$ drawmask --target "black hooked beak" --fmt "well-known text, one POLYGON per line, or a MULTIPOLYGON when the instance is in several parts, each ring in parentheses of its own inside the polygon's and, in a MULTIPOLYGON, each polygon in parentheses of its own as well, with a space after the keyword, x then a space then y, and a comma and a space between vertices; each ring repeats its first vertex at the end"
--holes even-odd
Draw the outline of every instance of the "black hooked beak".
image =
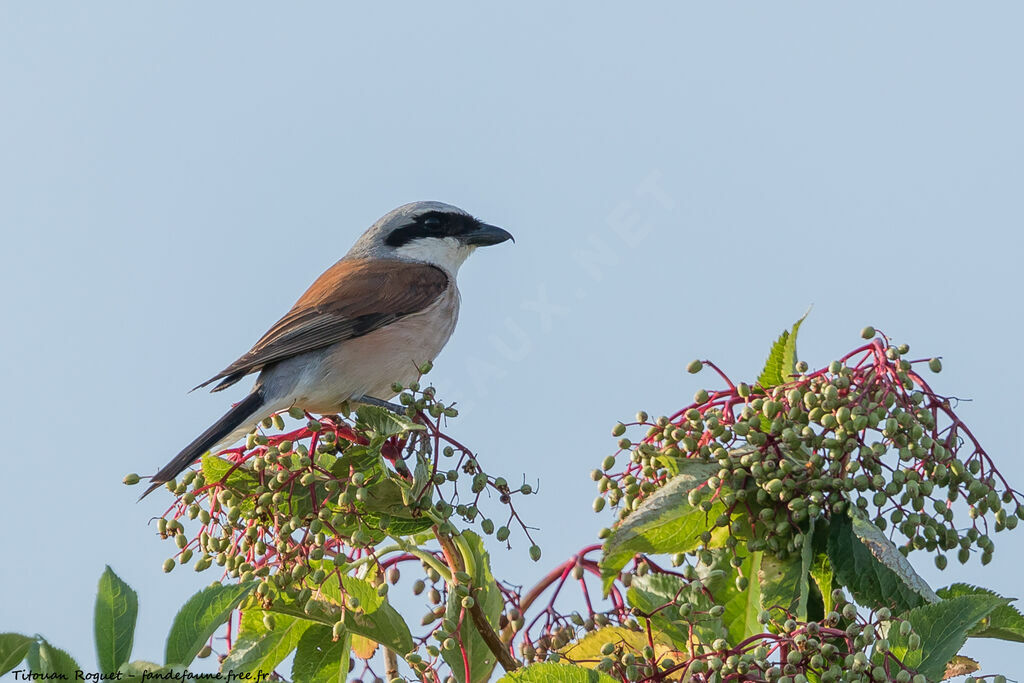
POLYGON ((488 246, 498 244, 508 240, 514 241, 514 237, 507 231, 499 227, 480 222, 473 230, 461 236, 463 242, 468 245, 473 246, 488 246))

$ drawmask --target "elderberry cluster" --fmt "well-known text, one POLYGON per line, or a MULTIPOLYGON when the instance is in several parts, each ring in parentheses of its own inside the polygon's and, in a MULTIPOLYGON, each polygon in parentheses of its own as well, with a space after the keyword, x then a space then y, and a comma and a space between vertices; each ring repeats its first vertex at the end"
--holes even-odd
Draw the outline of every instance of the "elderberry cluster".
MULTIPOLYGON (((361 565, 383 597, 388 588, 373 553, 387 538, 412 540, 424 532, 452 534, 459 520, 507 542, 515 523, 524 528, 513 506, 513 496, 534 493, 529 483, 514 488, 503 478, 485 474, 474 454, 440 430, 440 419, 457 417, 457 410, 438 401, 433 387, 421 387, 417 381, 408 387, 394 386, 405 415, 369 405, 341 415, 313 417, 293 408, 288 416, 305 421, 288 432, 283 415, 275 415, 263 421, 262 429, 249 434, 243 446, 204 457, 201 470, 191 470, 166 486, 177 498, 166 514, 157 520, 157 533, 176 544, 176 554, 164 562, 164 571, 192 562, 196 572, 219 566, 227 578, 260 582, 255 592, 266 610, 279 598, 304 604, 312 594, 331 582, 345 592, 343 577, 361 565), (479 506, 489 496, 508 509, 507 521, 497 523, 482 513, 479 506), (199 529, 187 530, 187 520, 196 520, 199 529)), ((432 569, 426 575, 435 583, 439 578, 432 569)), ((128 475, 126 483, 137 483, 138 475, 128 475)), ((532 544, 531 555, 539 558, 539 548, 532 544)))
MULTIPOLYGON (((990 562, 994 548, 991 532, 1014 528, 1024 516, 1019 494, 1007 485, 991 460, 953 411, 953 400, 935 393, 916 370, 924 364, 936 373, 942 368, 939 359, 906 360, 910 347, 877 339, 819 370, 809 373, 806 363, 797 363, 791 381, 775 386, 731 384, 725 390, 697 392, 694 403, 675 414, 654 419, 642 412, 631 425, 620 423, 612 430, 629 461, 624 471, 614 472, 619 458, 610 455, 592 475, 601 494, 593 506, 600 511, 606 502, 618 507, 620 520, 626 518, 691 460, 717 465, 704 484, 690 491, 689 504, 718 512, 713 527, 728 527, 731 536, 745 541, 749 551, 768 550, 783 556, 801 547, 807 521, 854 507, 881 529, 903 537, 902 553, 920 548, 935 553, 938 567, 946 567, 946 552, 955 551, 960 562, 968 561, 973 547, 980 550, 982 563, 990 562), (636 443, 625 436, 628 427, 644 429, 643 438, 636 443)), ((866 328, 864 337, 875 338, 875 330, 866 328)), ((702 364, 696 361, 689 369, 699 372, 702 364)))

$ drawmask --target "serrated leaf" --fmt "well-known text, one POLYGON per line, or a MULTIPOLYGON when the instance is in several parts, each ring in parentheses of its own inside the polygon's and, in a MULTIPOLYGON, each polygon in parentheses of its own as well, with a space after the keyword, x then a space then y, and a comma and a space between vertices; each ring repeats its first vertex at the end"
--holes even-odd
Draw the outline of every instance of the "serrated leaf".
POLYGON ((898 613, 932 602, 936 602, 940 599, 887 537, 870 522, 858 516, 837 515, 831 519, 828 546, 828 556, 835 578, 839 584, 848 588, 859 603, 874 608, 887 607, 898 613))
POLYGON ((799 586, 799 599, 797 609, 798 619, 805 622, 808 618, 808 606, 812 590, 812 581, 811 574, 814 557, 814 549, 813 540, 816 520, 810 518, 807 531, 804 535, 801 548, 801 572, 799 586))
POLYGON ((412 483, 408 490, 403 489, 403 498, 406 505, 411 505, 421 499, 427 488, 431 483, 431 464, 417 452, 416 457, 416 461, 413 471, 412 483))
POLYGON ((800 588, 801 578, 806 582, 806 575, 802 575, 800 558, 791 556, 785 560, 781 560, 770 554, 763 557, 761 567, 758 573, 758 582, 760 586, 762 608, 771 610, 780 608, 794 615, 798 613, 798 607, 800 599, 800 588))
POLYGON ((798 330, 810 311, 809 310, 792 326, 791 330, 784 331, 773 344, 763 369, 756 383, 765 389, 792 381, 796 360, 796 346, 798 330))
POLYGON ((761 606, 765 609, 781 608, 802 622, 807 619, 807 609, 810 592, 810 578, 813 555, 812 539, 813 535, 813 519, 810 528, 804 538, 800 555, 791 555, 784 560, 768 553, 763 557, 758 577, 761 593, 761 606))
POLYGON ((602 672, 592 669, 557 663, 539 663, 508 673, 500 679, 497 683, 617 683, 615 679, 602 672))
POLYGON ((975 660, 965 656, 957 655, 947 664, 942 680, 947 680, 955 677, 962 676, 976 672, 980 670, 980 664, 975 660))
MULTIPOLYGON (((442 650, 442 656, 448 664, 457 681, 461 683, 480 683, 488 681, 497 662, 496 658, 474 625, 471 616, 467 613, 461 621, 459 632, 469 665, 470 679, 466 681, 463 653, 458 650, 442 650)), ((468 547, 476 569, 473 578, 473 596, 491 627, 497 631, 503 600, 491 571, 489 556, 480 537, 468 530, 461 533, 463 547, 468 547)), ((463 610, 459 596, 452 591, 447 604, 445 617, 458 623, 463 610)))
MULTIPOLYGON (((649 644, 646 632, 633 631, 624 627, 614 626, 608 626, 589 633, 577 642, 563 647, 560 653, 563 657, 574 664, 583 667, 595 667, 603 657, 600 650, 606 643, 625 644, 629 650, 639 651, 649 644)), ((677 651, 672 641, 666 634, 655 631, 653 635, 656 657, 660 658, 666 654, 677 651)))
POLYGON ((947 665, 964 645, 971 629, 994 610, 1007 603, 1007 599, 988 595, 967 595, 918 607, 903 615, 912 625, 921 642, 921 649, 910 650, 908 644, 909 636, 902 636, 897 629, 889 633, 891 653, 906 665, 930 679, 940 679, 944 674, 947 665))
POLYGON ((833 592, 833 572, 826 553, 815 553, 814 559, 811 563, 811 578, 817 586, 820 593, 823 604, 823 612, 826 614, 833 609, 833 599, 831 599, 831 592, 833 592))
POLYGON ((734 646, 751 636, 761 633, 763 628, 758 620, 761 609, 761 590, 758 575, 762 565, 763 552, 755 552, 744 557, 742 565, 735 571, 729 573, 722 579, 705 583, 712 595, 714 603, 721 605, 726 609, 721 619, 727 630, 727 641, 734 646), (741 575, 750 580, 746 590, 739 590, 735 585, 735 581, 741 575))
MULTIPOLYGON (((413 639, 405 620, 385 599, 371 612, 343 610, 341 606, 340 593, 335 582, 329 581, 322 584, 320 594, 314 597, 304 606, 297 605, 293 600, 281 595, 277 595, 270 611, 330 626, 343 619, 346 631, 367 637, 396 652, 406 653, 413 649, 413 639)), ((356 594, 353 583, 365 581, 353 577, 346 577, 346 588, 356 594)), ((378 599, 373 589, 374 599, 378 599)), ((368 597, 367 604, 372 604, 368 597)))
POLYGON ((374 655, 378 647, 378 643, 363 636, 353 634, 351 638, 351 648, 354 655, 361 659, 369 659, 374 655))
MULTIPOLYGON (((378 610, 385 602, 385 598, 377 593, 376 587, 368 580, 345 574, 341 574, 341 587, 335 577, 326 580, 319 586, 318 591, 314 594, 315 598, 326 600, 335 605, 340 606, 344 604, 345 596, 349 596, 357 598, 360 604, 360 611, 370 614, 378 610), (343 596, 342 586, 344 590, 343 596)), ((310 561, 311 568, 319 567, 327 573, 334 572, 333 562, 328 560, 310 561)))
POLYGON ((55 675, 66 680, 74 679, 75 673, 81 669, 77 662, 65 651, 53 646, 44 639, 31 642, 26 659, 30 669, 34 673, 44 675, 55 675))
POLYGON ((2 676, 11 670, 25 659, 35 639, 20 634, 7 632, 9 633, 0 633, 0 676, 2 676))
POLYGON ((171 669, 156 663, 143 660, 136 660, 123 664, 119 669, 123 674, 130 679, 137 679, 142 677, 144 673, 161 672, 171 671, 171 669))
POLYGON ((260 671, 269 672, 275 669, 297 646, 302 636, 314 623, 294 616, 274 614, 274 630, 267 629, 263 621, 264 611, 250 609, 245 611, 241 620, 241 632, 221 666, 221 671, 251 672, 260 671))
POLYGON ((108 565, 99 581, 94 618, 94 627, 98 661, 101 672, 114 672, 130 659, 132 649, 138 609, 138 600, 136 592, 125 582, 116 575, 108 565))
POLYGON ((223 458, 207 453, 201 457, 201 467, 204 478, 208 483, 212 483, 224 481, 225 485, 235 490, 243 492, 251 492, 260 484, 249 470, 239 466, 223 458))
POLYGON ((642 576, 634 576, 627 592, 627 600, 630 606, 649 614, 652 626, 667 635, 677 647, 684 648, 689 640, 689 622, 681 616, 678 604, 673 604, 680 592, 686 589, 687 583, 683 578, 671 574, 649 573, 642 576))
MULTIPOLYGON (((636 553, 664 553, 687 552, 700 546, 700 534, 709 529, 709 519, 713 520, 726 509, 721 501, 717 501, 707 513, 687 501, 690 491, 706 483, 707 479, 720 470, 717 464, 684 459, 680 464, 681 472, 646 500, 616 528, 605 542, 600 563, 603 586, 606 593, 622 568, 636 553)), ((724 538, 726 529, 717 529, 712 533, 724 538)))
POLYGON ((213 634, 227 619, 231 613, 256 586, 257 581, 233 585, 213 585, 192 596, 179 611, 174 620, 166 644, 165 662, 169 665, 188 666, 213 634))
POLYGON ((399 415, 380 407, 371 405, 360 405, 356 411, 358 421, 370 429, 379 437, 389 437, 407 432, 424 430, 426 426, 414 422, 405 416, 399 415))
MULTIPOLYGON (((1007 604, 997 608, 988 616, 983 619, 968 633, 968 637, 987 638, 993 638, 1017 642, 1024 642, 1024 616, 1013 605, 1007 604)), ((943 600, 968 595, 989 595, 999 597, 1003 597, 988 589, 962 583, 956 583, 946 588, 938 589, 937 593, 943 600)))
POLYGON ((332 628, 324 625, 313 624, 302 636, 298 644, 292 670, 292 678, 295 683, 345 683, 349 670, 351 634, 345 632, 340 639, 334 642, 332 628))

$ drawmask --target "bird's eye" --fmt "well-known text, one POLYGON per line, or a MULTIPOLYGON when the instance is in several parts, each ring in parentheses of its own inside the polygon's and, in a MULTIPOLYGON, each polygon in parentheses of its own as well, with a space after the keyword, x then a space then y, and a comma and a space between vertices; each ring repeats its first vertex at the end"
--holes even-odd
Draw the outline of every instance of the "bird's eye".
POLYGON ((433 228, 439 227, 441 224, 440 218, 432 216, 425 219, 424 221, 424 225, 433 228))

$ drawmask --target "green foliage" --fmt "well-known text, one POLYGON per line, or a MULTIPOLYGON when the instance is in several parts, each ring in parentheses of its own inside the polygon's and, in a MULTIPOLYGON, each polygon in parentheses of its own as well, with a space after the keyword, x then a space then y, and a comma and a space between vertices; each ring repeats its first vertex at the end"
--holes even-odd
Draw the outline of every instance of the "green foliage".
POLYGON ((368 405, 361 405, 357 410, 358 421, 366 426, 367 430, 372 434, 378 437, 388 437, 403 434, 414 431, 421 431, 425 429, 424 425, 417 423, 405 416, 394 413, 381 407, 368 405))
POLYGON ((67 652, 53 646, 44 639, 40 638, 33 642, 28 651, 26 659, 28 663, 30 671, 48 677, 57 676, 64 680, 74 680, 76 670, 80 670, 80 666, 67 652))
POLYGON ((95 611, 95 632, 98 662, 102 671, 116 671, 129 660, 132 649, 138 609, 137 594, 107 566, 99 581, 95 611))
MULTIPOLYGON (((648 573, 643 576, 638 576, 633 579, 627 593, 628 604, 647 615, 652 627, 669 638, 673 642, 684 643, 689 637, 687 619, 682 610, 682 605, 688 605, 700 600, 701 596, 691 594, 686 602, 677 601, 677 597, 690 590, 690 582, 678 576, 659 573, 648 573)), ((711 624, 704 622, 701 627, 715 629, 717 637, 724 634, 724 628, 719 620, 711 624)), ((710 601, 706 601, 706 607, 710 607, 710 601)))
POLYGON ((489 623, 496 624, 502 610, 503 600, 490 569, 489 556, 484 547, 482 539, 474 533, 465 531, 457 543, 465 566, 476 569, 472 573, 472 590, 464 586, 459 586, 449 592, 445 613, 445 620, 461 625, 456 632, 448 632, 448 638, 453 637, 462 644, 462 649, 442 648, 441 654, 458 682, 467 683, 465 662, 468 660, 470 674, 469 683, 488 681, 497 661, 471 619, 463 618, 464 611, 463 602, 465 596, 471 594, 489 623))
MULTIPOLYGON (((164 570, 191 563, 198 572, 217 566, 218 581, 186 601, 169 632, 164 665, 130 659, 138 608, 136 594, 108 568, 100 579, 96 609, 96 644, 100 665, 138 679, 143 672, 179 670, 210 654, 217 630, 240 611, 237 630, 221 662, 221 672, 275 672, 292 655, 291 679, 298 683, 403 677, 476 683, 499 680, 581 683, 738 680, 920 683, 977 671, 978 664, 957 654, 971 636, 1024 642, 1024 616, 1005 599, 984 588, 958 583, 935 593, 912 567, 912 553, 931 554, 942 568, 950 550, 967 559, 973 547, 987 563, 995 550, 989 531, 1012 530, 1024 515, 1015 491, 1002 481, 991 459, 942 396, 933 391, 907 356, 909 349, 866 327, 866 344, 814 372, 795 358, 800 319, 774 343, 758 382, 696 392, 693 403, 674 414, 653 419, 645 413, 612 429, 621 449, 591 474, 600 492, 595 511, 612 510, 617 520, 599 534, 605 543, 582 549, 526 590, 494 578, 485 536, 511 546, 509 524, 519 524, 530 558, 542 558, 512 502, 535 488, 486 474, 474 454, 440 430, 440 418, 457 414, 416 383, 400 396, 402 410, 362 406, 353 414, 315 418, 293 411, 305 424, 286 432, 283 416, 274 416, 240 448, 203 458, 201 469, 167 485, 178 498, 156 531, 176 547, 164 570), (393 590, 406 586, 428 607, 418 623, 392 605, 393 590), (490 500, 508 507, 504 525, 486 516, 482 507, 490 500), (558 602, 578 586, 573 609, 558 602)), ((71 656, 39 637, 0 633, 0 674, 25 661, 34 673, 66 673, 79 667, 71 656)), ((717 366, 706 361, 690 363, 690 373, 717 366)))
POLYGON ((613 683, 616 679, 597 671, 564 664, 552 663, 540 663, 506 674, 497 683, 613 683))
POLYGON ((835 569, 835 578, 840 584, 848 588, 856 599, 863 604, 888 607, 899 613, 939 599, 929 586, 913 569, 909 562, 877 527, 859 517, 836 516, 831 519, 828 546, 828 554, 831 567, 835 569))
MULTIPOLYGON (((968 633, 969 637, 982 638, 991 638, 1019 642, 1024 642, 1024 617, 1018 609, 1011 605, 1007 604, 995 608, 989 615, 979 621, 968 633)), ((972 595, 1002 597, 988 589, 961 583, 957 583, 945 588, 936 591, 942 600, 950 600, 959 597, 972 595)))
POLYGON ((0 633, 0 676, 2 676, 10 671, 21 662, 25 659, 30 649, 36 641, 30 637, 15 633, 0 633))
POLYGON ((768 610, 780 609, 803 621, 807 619, 807 600, 809 576, 809 567, 805 567, 800 557, 790 556, 784 559, 769 555, 763 558, 758 575, 761 596, 760 601, 762 608, 768 610))
POLYGON ((313 625, 303 633, 298 643, 292 670, 292 678, 295 683, 345 683, 350 667, 351 634, 346 631, 338 638, 334 638, 331 628, 323 625, 313 625))
POLYGON ((642 504, 613 534, 605 543, 601 569, 606 591, 629 560, 638 553, 674 553, 691 551, 701 544, 700 534, 707 529, 707 519, 724 511, 724 505, 717 503, 708 512, 689 502, 689 494, 706 486, 707 478, 719 469, 711 463, 685 461, 680 464, 680 472, 666 485, 642 504))
POLYGON ((906 620, 913 626, 913 632, 904 636, 898 630, 890 636, 890 649, 893 655, 905 664, 925 675, 928 679, 935 680, 942 677, 948 663, 965 643, 972 628, 996 609, 1007 604, 1008 600, 992 595, 964 595, 915 608, 906 614, 906 620), (916 637, 920 647, 913 647, 910 641, 916 637))
POLYGON ((762 632, 763 628, 758 618, 763 608, 764 599, 762 597, 760 575, 763 557, 760 551, 741 558, 741 563, 736 572, 727 575, 717 582, 707 584, 714 598, 714 603, 724 606, 722 621, 728 632, 727 638, 729 643, 735 645, 750 637, 762 632), (741 589, 735 583, 741 577, 746 577, 748 582, 745 588, 741 589), (755 576, 759 580, 749 580, 755 576))
POLYGON ((278 613, 272 620, 274 629, 267 628, 264 614, 258 610, 248 610, 243 613, 240 634, 223 663, 223 670, 241 672, 272 671, 290 654, 296 649, 304 633, 317 624, 303 618, 278 613))
MULTIPOLYGON (((104 675, 120 672, 123 680, 141 679, 143 672, 170 672, 172 667, 141 660, 130 661, 138 611, 138 604, 136 592, 107 566, 99 579, 94 615, 94 633, 98 664, 104 675)), ((13 633, 0 634, 0 676, 13 669, 23 660, 32 674, 68 676, 66 680, 75 680, 81 667, 70 654, 54 646, 41 636, 30 637, 13 633)), ((188 665, 212 634, 239 602, 234 602, 215 623, 210 613, 200 607, 209 604, 208 596, 213 593, 235 593, 248 591, 237 586, 218 586, 206 590, 190 599, 176 620, 168 640, 168 651, 180 652, 182 659, 168 664, 188 665), (194 641, 197 630, 212 626, 197 646, 194 641), (186 659, 184 653, 192 653, 186 659)))
MULTIPOLYGON (((914 570, 908 556, 915 551, 935 553, 938 566, 945 566, 944 552, 957 548, 963 562, 971 545, 981 550, 983 565, 991 558, 994 544, 985 531, 1012 529, 1024 515, 1014 490, 1000 487, 994 464, 942 397, 934 392, 904 356, 910 347, 891 344, 870 327, 862 334, 871 342, 815 372, 796 360, 796 338, 802 319, 776 341, 756 386, 730 382, 727 390, 698 390, 693 404, 667 417, 636 416, 641 438, 631 438, 623 422, 612 431, 630 461, 618 472, 614 455, 592 474, 604 499, 594 509, 617 509, 618 522, 600 535, 605 540, 600 567, 604 591, 613 591, 619 578, 631 586, 625 597, 642 631, 646 623, 684 652, 693 646, 683 635, 699 633, 698 642, 719 652, 692 661, 687 671, 692 680, 754 671, 772 680, 782 672, 749 648, 765 629, 793 640, 784 664, 814 680, 923 680, 977 670, 967 658, 952 660, 968 636, 1020 640, 1024 633, 1024 617, 990 591, 959 585, 936 594, 914 570), (683 574, 644 573, 646 555, 671 554, 683 574), (942 618, 947 602, 971 598, 955 621, 942 618), (863 618, 839 587, 848 590, 859 604, 874 610, 874 619, 863 618), (711 626, 721 617, 730 628, 718 641, 711 626), (970 511, 966 533, 955 521, 962 506, 970 511), (650 587, 667 585, 673 588, 652 594, 650 587), (635 570, 621 573, 632 559, 635 570)), ((652 660, 640 665, 640 648, 593 640, 602 656, 598 668, 622 680, 649 680, 652 660)), ((707 363, 694 362, 687 370, 698 373, 707 363)), ((935 373, 942 365, 921 360, 935 373)))
POLYGON ((795 366, 797 361, 796 350, 797 334, 802 323, 809 313, 809 311, 793 324, 791 330, 781 332, 780 336, 773 344, 763 370, 757 380, 757 384, 766 389, 791 382, 795 373, 795 366))
POLYGON ((165 660, 168 665, 188 666, 206 643, 239 605, 257 587, 253 581, 241 584, 231 585, 214 584, 194 595, 185 603, 176 616, 166 642, 165 660))

